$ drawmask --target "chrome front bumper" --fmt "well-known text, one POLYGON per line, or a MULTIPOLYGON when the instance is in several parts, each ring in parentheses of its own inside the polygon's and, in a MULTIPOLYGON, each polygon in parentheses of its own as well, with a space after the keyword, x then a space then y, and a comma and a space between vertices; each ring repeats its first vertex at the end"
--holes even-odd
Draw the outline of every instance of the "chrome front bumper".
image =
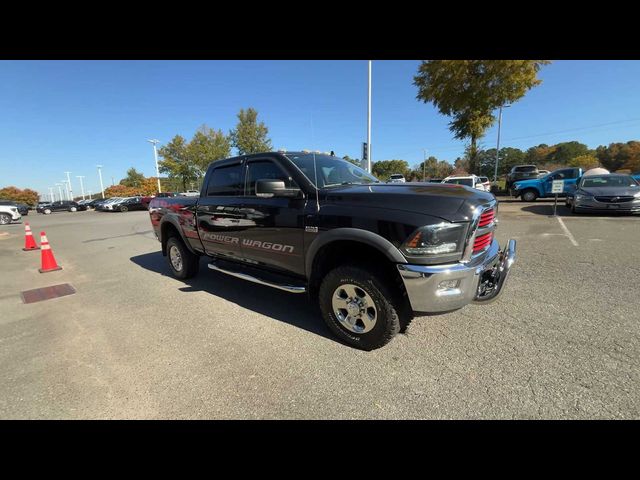
POLYGON ((458 309, 470 303, 488 303, 498 298, 502 291, 511 267, 515 261, 516 255, 516 240, 510 239, 505 250, 500 251, 498 242, 494 239, 488 251, 467 263, 462 263, 434 266, 398 264, 397 267, 404 283, 412 309, 417 312, 443 312, 458 309))

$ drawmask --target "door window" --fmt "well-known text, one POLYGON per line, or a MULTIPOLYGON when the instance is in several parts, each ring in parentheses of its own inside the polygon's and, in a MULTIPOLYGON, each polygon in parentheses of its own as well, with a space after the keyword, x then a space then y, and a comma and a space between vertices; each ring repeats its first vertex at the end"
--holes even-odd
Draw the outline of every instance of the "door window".
POLYGON ((243 186, 242 165, 238 163, 238 164, 222 166, 214 169, 208 183, 207 196, 237 196, 242 194, 243 186))
POLYGON ((255 196, 255 189, 256 181, 264 179, 279 180, 283 181, 285 184, 285 188, 296 188, 290 176, 285 173, 280 167, 270 160, 251 161, 248 165, 247 180, 247 195, 251 196, 255 196))

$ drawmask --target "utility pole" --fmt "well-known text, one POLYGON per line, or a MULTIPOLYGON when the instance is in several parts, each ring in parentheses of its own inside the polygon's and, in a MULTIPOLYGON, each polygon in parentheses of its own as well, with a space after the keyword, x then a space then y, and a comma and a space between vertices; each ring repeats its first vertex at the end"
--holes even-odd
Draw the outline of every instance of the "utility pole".
POLYGON ((146 140, 149 142, 153 145, 154 154, 156 170, 157 178, 158 189, 158 193, 161 193, 161 187, 159 171, 158 162, 157 148, 156 146, 158 142, 159 144, 159 140, 155 139, 146 140))
POLYGON ((71 183, 70 180, 70 176, 69 176, 71 172, 67 172, 69 171, 65 172, 67 176, 67 181, 69 188, 70 201, 71 200, 73 200, 73 196, 71 183))
POLYGON ((85 176, 75 176, 80 179, 81 191, 82 195, 82 199, 85 200, 85 195, 83 185, 83 178, 85 178, 85 176))
POLYGON ((114 178, 112 175, 111 180, 112 178, 112 186, 116 185, 115 184, 114 182, 114 178))
POLYGON ((372 82, 371 78, 372 70, 372 62, 370 59, 368 62, 368 98, 367 121, 367 171, 371 174, 371 92, 372 82))
POLYGON ((499 112, 499 117, 498 130, 497 141, 496 156, 495 163, 494 180, 494 184, 498 183, 497 182, 498 164, 499 160, 500 140, 501 127, 502 115, 502 109, 505 108, 512 106, 510 105, 504 105, 500 107, 499 112))
POLYGON ((99 176, 101 191, 103 200, 105 197, 104 193, 104 189, 101 171, 102 165, 97 165, 98 172, 99 176))

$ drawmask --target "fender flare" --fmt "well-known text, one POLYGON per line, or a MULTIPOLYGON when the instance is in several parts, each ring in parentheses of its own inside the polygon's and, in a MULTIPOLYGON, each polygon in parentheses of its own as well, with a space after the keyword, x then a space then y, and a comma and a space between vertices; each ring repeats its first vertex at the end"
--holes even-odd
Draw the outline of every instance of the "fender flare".
POLYGON ((165 215, 162 219, 160 223, 160 230, 162 250, 163 255, 166 255, 166 245, 168 239, 163 237, 162 232, 165 227, 167 223, 171 224, 178 232, 183 243, 188 250, 192 253, 198 255, 198 253, 194 251, 192 247, 188 241, 185 236, 182 228, 177 220, 171 216, 165 215))
POLYGON ((311 277, 313 264, 314 259, 321 248, 335 241, 346 240, 360 242, 369 245, 382 253, 392 262, 406 264, 407 261, 397 248, 385 238, 375 233, 366 230, 344 227, 346 228, 338 228, 326 231, 317 236, 311 243, 307 249, 305 260, 305 273, 308 279, 311 277))

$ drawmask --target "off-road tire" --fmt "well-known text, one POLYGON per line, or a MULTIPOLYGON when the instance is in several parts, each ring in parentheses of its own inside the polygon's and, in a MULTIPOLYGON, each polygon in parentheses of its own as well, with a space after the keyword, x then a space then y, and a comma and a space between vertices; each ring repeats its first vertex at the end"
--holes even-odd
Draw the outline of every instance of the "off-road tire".
POLYGON ((401 309, 397 307, 398 302, 397 297, 380 274, 355 265, 346 265, 334 269, 327 274, 321 284, 318 295, 319 306, 324 320, 330 330, 340 339, 346 343, 359 349, 370 351, 386 345, 401 329, 401 321, 398 313, 401 309), (354 285, 361 289, 372 299, 376 309, 376 321, 374 326, 369 332, 359 334, 346 329, 337 318, 334 312, 332 301, 334 293, 339 286, 348 284, 354 285))
POLYGON ((181 239, 175 236, 171 236, 167 242, 167 258, 169 267, 174 277, 181 279, 191 278, 197 274, 199 270, 199 256, 194 254, 188 250, 181 239), (180 269, 176 268, 172 259, 173 252, 172 254, 172 249, 176 249, 182 261, 180 269))

